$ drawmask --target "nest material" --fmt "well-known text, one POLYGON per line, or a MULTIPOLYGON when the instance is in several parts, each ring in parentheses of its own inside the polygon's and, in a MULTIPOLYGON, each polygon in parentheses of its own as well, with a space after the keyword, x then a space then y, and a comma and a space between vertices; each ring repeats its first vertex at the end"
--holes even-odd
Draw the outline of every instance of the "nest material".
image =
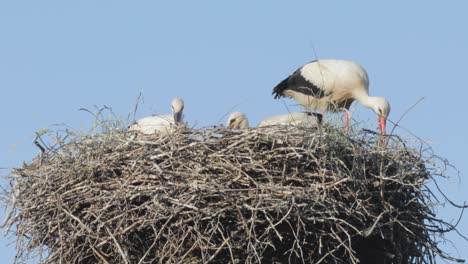
POLYGON ((407 147, 395 136, 387 146, 382 146, 379 137, 368 131, 359 131, 349 138, 333 128, 293 128, 279 127, 238 131, 221 128, 179 130, 169 134, 147 136, 121 131, 82 136, 70 134, 47 149, 31 163, 17 169, 9 177, 12 190, 6 193, 10 206, 5 227, 15 226, 19 261, 26 259, 28 254, 46 248, 41 254, 43 263, 414 263, 434 263, 435 254, 456 261, 442 253, 431 235, 445 232, 448 224, 433 217, 432 194, 426 187, 427 180, 436 174, 430 160, 425 160, 422 152, 407 147))

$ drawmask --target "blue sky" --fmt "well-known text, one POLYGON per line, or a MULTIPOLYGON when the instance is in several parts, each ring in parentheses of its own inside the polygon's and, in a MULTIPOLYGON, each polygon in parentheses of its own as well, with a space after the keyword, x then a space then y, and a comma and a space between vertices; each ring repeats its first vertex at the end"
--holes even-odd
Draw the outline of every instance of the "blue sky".
MULTIPOLYGON (((186 119, 190 125, 200 127, 225 122, 224 114, 234 110, 246 112, 253 126, 267 116, 286 112, 285 103, 292 111, 301 110, 290 100, 273 100, 271 90, 281 80, 301 65, 317 57, 354 60, 364 66, 369 74, 371 95, 386 96, 392 105, 391 120, 397 121, 404 112, 421 98, 425 98, 399 123, 406 129, 431 143, 438 154, 446 158, 460 170, 460 177, 451 172, 453 179, 440 181, 441 187, 456 201, 468 200, 466 175, 468 170, 465 154, 467 121, 466 122, 468 59, 467 2, 459 1, 346 1, 223 1, 47 1, 0 1, 0 120, 3 124, 0 141, 0 174, 5 175, 9 169, 31 159, 38 152, 32 143, 35 131, 58 124, 65 124, 75 128, 89 127, 93 121, 90 115, 77 109, 107 105, 122 117, 131 112, 139 93, 144 95, 136 117, 170 111, 170 100, 178 95, 185 100, 186 119)), ((448 236, 454 244, 443 244, 442 248, 458 257, 468 259, 468 242, 453 234, 448 236)), ((373 129, 378 125, 372 112, 354 104, 353 116, 366 120, 373 129)), ((1 264, 14 257, 14 245, 8 246, 8 239, 0 237, 1 264)), ((447 221, 455 221, 458 217, 455 210, 442 207, 436 211, 447 221)), ((468 224, 466 216, 459 227, 463 234, 468 235, 468 224)), ((399 129, 398 134, 407 135, 407 130, 399 129)))

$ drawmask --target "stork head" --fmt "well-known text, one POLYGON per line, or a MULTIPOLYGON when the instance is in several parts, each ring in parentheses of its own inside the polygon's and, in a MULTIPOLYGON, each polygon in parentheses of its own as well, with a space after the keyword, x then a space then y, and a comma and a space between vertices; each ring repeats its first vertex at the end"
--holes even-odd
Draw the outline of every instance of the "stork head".
POLYGON ((384 133, 385 135, 386 127, 386 121, 391 109, 390 106, 389 102, 383 97, 370 97, 371 104, 370 104, 373 111, 377 114, 379 122, 379 129, 383 135, 384 133))
POLYGON ((247 116, 243 113, 239 112, 233 112, 229 117, 227 123, 227 127, 231 129, 248 129, 249 127, 248 120, 247 116))
POLYGON ((172 112, 175 124, 176 123, 181 123, 182 121, 182 114, 184 106, 184 101, 180 98, 174 98, 172 101, 171 105, 172 109, 172 112))

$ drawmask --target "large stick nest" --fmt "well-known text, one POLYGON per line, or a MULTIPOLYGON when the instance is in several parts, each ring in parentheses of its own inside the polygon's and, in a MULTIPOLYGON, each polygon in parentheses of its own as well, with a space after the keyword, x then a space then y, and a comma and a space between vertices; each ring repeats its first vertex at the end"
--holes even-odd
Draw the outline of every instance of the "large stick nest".
POLYGON ((406 147, 405 142, 393 136, 385 147, 372 131, 361 130, 348 137, 331 127, 312 128, 273 127, 266 129, 236 131, 223 128, 181 129, 168 134, 145 136, 120 130, 91 135, 64 134, 30 163, 16 169, 9 176, 10 188, 5 194, 10 208, 4 228, 13 231, 17 239, 17 261, 27 260, 31 252, 39 252, 43 263, 353 263, 434 263, 436 254, 454 261, 438 249, 434 236, 452 229, 451 225, 435 218, 433 211, 433 195, 427 187, 428 180, 439 173, 431 153, 428 160, 426 150, 406 147))

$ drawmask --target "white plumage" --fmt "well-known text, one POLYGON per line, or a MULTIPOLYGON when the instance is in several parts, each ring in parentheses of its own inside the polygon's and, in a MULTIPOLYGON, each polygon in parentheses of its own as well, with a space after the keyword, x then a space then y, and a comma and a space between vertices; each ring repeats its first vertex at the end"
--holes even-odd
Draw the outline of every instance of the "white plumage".
POLYGON ((229 117, 226 124, 227 128, 234 129, 248 129, 249 127, 248 119, 246 115, 244 113, 238 112, 233 112, 229 117))
POLYGON ((317 127, 320 123, 321 119, 314 114, 303 112, 294 112, 296 113, 291 113, 280 115, 270 117, 263 120, 259 123, 258 127, 263 127, 277 125, 299 126, 306 127, 317 127))
POLYGON ((174 98, 171 104, 172 110, 172 114, 168 114, 158 115, 151 116, 140 119, 133 124, 127 129, 130 131, 137 131, 143 134, 151 134, 164 132, 169 133, 179 124, 182 123, 183 115, 184 101, 179 98, 174 98))
POLYGON ((368 95, 368 88, 369 84, 367 72, 359 65, 351 61, 339 60, 318 60, 306 64, 297 70, 292 74, 277 85, 273 90, 274 98, 285 97, 291 97, 308 109, 318 110, 322 112, 330 111, 332 112, 341 111, 345 111, 345 131, 349 126, 349 114, 348 110, 353 101, 356 100, 366 107, 371 109, 378 115, 379 121, 379 128, 384 134, 386 126, 386 120, 390 111, 390 106, 387 100, 382 97, 372 97, 368 95))

